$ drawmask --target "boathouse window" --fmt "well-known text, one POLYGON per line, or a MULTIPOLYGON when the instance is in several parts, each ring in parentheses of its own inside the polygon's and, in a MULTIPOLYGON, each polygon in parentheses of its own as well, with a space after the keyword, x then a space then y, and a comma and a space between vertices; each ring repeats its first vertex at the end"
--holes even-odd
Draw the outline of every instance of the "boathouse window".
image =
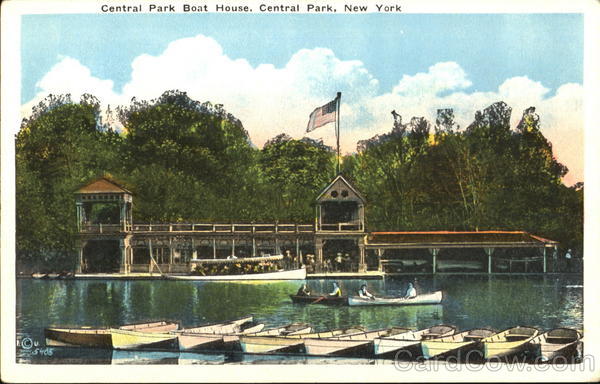
POLYGON ((331 196, 334 197, 334 198, 338 196, 338 192, 336 190, 332 190, 334 191, 331 191, 331 196))

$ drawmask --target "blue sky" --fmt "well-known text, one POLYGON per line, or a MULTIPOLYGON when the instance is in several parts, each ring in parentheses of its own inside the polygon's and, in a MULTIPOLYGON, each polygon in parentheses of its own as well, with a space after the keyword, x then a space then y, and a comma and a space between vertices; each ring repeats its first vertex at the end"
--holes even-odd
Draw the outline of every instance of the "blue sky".
POLYGON ((23 103, 36 95, 35 83, 63 56, 75 57, 90 68, 93 75, 114 80, 118 90, 130 79, 130 63, 141 53, 159 54, 170 42, 179 38, 203 34, 215 38, 231 58, 245 58, 253 65, 269 63, 282 67, 299 48, 330 47, 339 58, 347 60, 359 59, 379 79, 382 91, 388 91, 398 80, 400 73, 414 74, 438 62, 455 61, 469 74, 474 90, 491 91, 506 78, 525 75, 541 82, 552 90, 567 82, 582 82, 583 38, 583 17, 577 14, 523 15, 514 14, 500 15, 390 15, 370 14, 366 15, 226 14, 211 13, 191 15, 182 14, 170 15, 38 15, 24 16, 22 25, 23 103))
MULTIPOLYGON (((513 125, 517 122, 522 111, 529 106, 537 106, 546 135, 553 143, 557 157, 571 169, 567 183, 583 180, 583 112, 583 16, 579 14, 309 14, 242 14, 203 13, 199 14, 83 14, 27 15, 22 17, 22 113, 26 114, 30 106, 49 93, 94 94, 106 105, 125 104, 133 97, 151 99, 168 89, 181 89, 197 100, 219 103, 242 120, 253 142, 259 146, 278 133, 285 132, 294 137, 303 137, 309 112, 342 91, 342 151, 356 151, 356 142, 391 129, 391 110, 395 108, 407 121, 413 116, 424 116, 434 122, 437 108, 454 108, 457 121, 463 126, 469 123, 475 112, 496 101, 504 100, 513 108, 513 125)), ((320 129, 310 135, 333 144, 332 129, 320 129)))

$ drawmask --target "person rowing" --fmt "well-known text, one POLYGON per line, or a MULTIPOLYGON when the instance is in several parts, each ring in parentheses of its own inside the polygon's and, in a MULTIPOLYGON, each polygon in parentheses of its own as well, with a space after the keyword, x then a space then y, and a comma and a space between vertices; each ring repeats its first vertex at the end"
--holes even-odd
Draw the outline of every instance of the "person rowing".
POLYGON ((297 296, 310 296, 310 292, 307 287, 307 284, 302 284, 302 285, 297 292, 297 296))
POLYGON ((408 283, 408 286, 406 294, 404 297, 404 298, 408 298, 408 299, 416 297, 417 295, 416 289, 414 287, 412 283, 408 283))
POLYGON ((367 285, 365 284, 363 284, 358 291, 358 293, 359 297, 367 299, 375 300, 375 299, 374 295, 373 295, 367 291, 367 285))
POLYGON ((342 295, 341 289, 340 288, 337 282, 333 282, 333 290, 329 295, 329 296, 336 297, 341 297, 342 295))

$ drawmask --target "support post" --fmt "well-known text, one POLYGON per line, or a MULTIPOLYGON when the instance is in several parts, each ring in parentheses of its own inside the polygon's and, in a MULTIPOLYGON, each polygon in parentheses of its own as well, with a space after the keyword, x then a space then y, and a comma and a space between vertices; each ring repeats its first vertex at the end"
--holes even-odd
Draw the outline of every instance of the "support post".
POLYGON ((546 273, 547 271, 547 262, 546 247, 544 247, 543 250, 543 273, 546 273))
POLYGON ((169 265, 168 269, 170 273, 171 272, 172 266, 174 263, 174 248, 173 244, 172 237, 169 237, 169 265))
POLYGON ((255 257, 256 257, 256 239, 254 236, 252 239, 252 256, 255 257))
POLYGON ((235 256, 235 239, 232 239, 232 251, 231 255, 234 256, 235 256))
POLYGON ((84 264, 83 257, 84 250, 86 243, 85 241, 80 241, 79 244, 79 261, 78 266, 76 272, 79 273, 83 273, 84 268, 83 267, 83 262, 84 264))
POLYGON ((437 270, 437 254, 439 253, 440 249, 438 248, 430 248, 429 250, 432 255, 432 273, 435 274, 437 270))
POLYGON ((491 274, 492 272, 492 253, 494 252, 494 248, 484 248, 484 250, 488 257, 488 274, 491 274))
POLYGON ((299 239, 300 238, 296 237, 296 254, 295 256, 298 261, 299 264, 299 266, 301 262, 300 257, 300 250, 299 239))
POLYGON ((216 259, 216 238, 213 237, 213 259, 216 259))
POLYGON ((379 248, 377 249, 378 263, 378 270, 379 272, 383 272, 382 256, 383 256, 383 249, 379 248))
POLYGON ((76 206, 77 206, 77 226, 78 232, 81 232, 82 230, 83 224, 82 203, 78 202, 76 206))
POLYGON ((321 239, 316 239, 315 245, 316 255, 316 266, 319 273, 322 269, 323 259, 323 240, 321 239))
POLYGON ((365 249, 364 245, 360 245, 359 243, 359 258, 358 271, 359 273, 363 273, 366 272, 367 268, 367 266, 365 260, 365 249))

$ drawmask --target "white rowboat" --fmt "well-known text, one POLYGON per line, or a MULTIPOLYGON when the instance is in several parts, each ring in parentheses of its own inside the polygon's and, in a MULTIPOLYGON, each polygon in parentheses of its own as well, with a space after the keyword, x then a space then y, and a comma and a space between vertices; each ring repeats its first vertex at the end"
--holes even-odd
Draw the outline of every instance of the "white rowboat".
POLYGON ((351 306, 362 306, 385 305, 415 305, 438 304, 442 301, 443 296, 442 291, 437 291, 432 293, 418 295, 413 298, 389 297, 377 297, 373 299, 357 297, 358 296, 352 296, 348 298, 348 304, 351 306))
POLYGON ((410 331, 387 337, 381 337, 374 339, 374 352, 376 356, 405 356, 409 358, 420 356, 422 352, 420 346, 422 340, 430 339, 452 335, 456 332, 456 327, 448 325, 437 325, 429 328, 416 331, 410 331))
POLYGON ((240 281, 263 280, 304 280, 306 277, 306 268, 299 268, 301 269, 276 271, 277 272, 258 273, 227 275, 199 276, 201 275, 165 275, 165 278, 171 280, 207 281, 240 281))

